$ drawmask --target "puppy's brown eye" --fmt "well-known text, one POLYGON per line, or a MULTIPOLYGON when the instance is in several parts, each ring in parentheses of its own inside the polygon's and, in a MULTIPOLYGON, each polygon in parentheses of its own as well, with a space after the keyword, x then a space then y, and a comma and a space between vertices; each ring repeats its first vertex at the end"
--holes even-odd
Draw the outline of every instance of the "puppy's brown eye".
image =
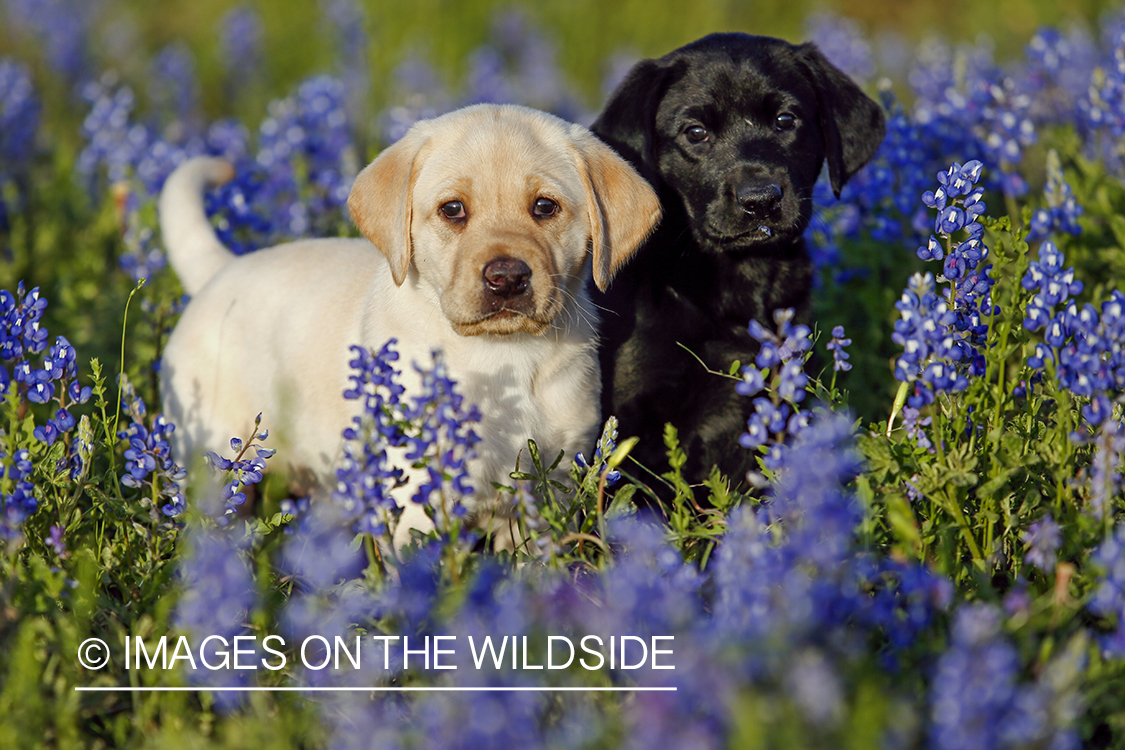
POLYGON ((790 113, 784 112, 777 116, 775 123, 778 130, 792 130, 796 125, 796 117, 790 113))
POLYGON ((688 128, 684 131, 687 139, 690 143, 696 144, 707 140, 709 133, 704 127, 696 125, 688 128))
POLYGON ((439 207, 440 212, 448 219, 464 219, 467 215, 464 206, 462 202, 454 200, 446 202, 439 207))
POLYGON ((539 197, 535 202, 532 208, 532 213, 535 218, 547 218, 559 212, 559 205, 554 201, 548 198, 539 197))

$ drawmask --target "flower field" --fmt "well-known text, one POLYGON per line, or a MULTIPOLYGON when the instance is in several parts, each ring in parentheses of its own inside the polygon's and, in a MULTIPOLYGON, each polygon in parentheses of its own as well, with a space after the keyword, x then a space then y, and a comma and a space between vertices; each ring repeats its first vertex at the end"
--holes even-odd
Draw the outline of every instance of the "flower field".
POLYGON ((740 447, 759 456, 759 469, 736 485, 715 472, 702 489, 687 486, 677 435, 619 435, 611 414, 599 441, 580 456, 542 455, 532 442, 497 492, 513 505, 524 543, 513 552, 495 552, 464 522, 459 500, 475 479, 464 471, 479 417, 442 362, 401 362, 393 340, 377 351, 354 347, 349 398, 361 402, 330 501, 310 503, 265 470, 277 459, 267 415, 223 455, 172 457, 157 394, 161 350, 186 300, 161 248, 155 200, 171 169, 191 155, 221 155, 236 164, 239 177, 206 197, 222 241, 241 255, 299 236, 357 235, 344 206, 356 172, 415 121, 475 102, 521 102, 587 124, 636 56, 606 53, 599 80, 575 81, 564 72, 549 23, 510 8, 489 16, 485 42, 467 51, 454 80, 423 50, 384 61, 361 3, 331 0, 316 5, 315 33, 330 40, 331 56, 278 95, 275 21, 251 4, 231 6, 214 27, 214 55, 163 34, 152 55, 135 42, 144 29, 107 21, 109 1, 0 0, 0 709, 0 747, 223 748, 890 748, 1040 750, 1125 747, 1125 8, 1107 10, 1095 24, 1040 28, 1004 57, 982 35, 974 44, 928 41, 902 61, 848 17, 811 14, 801 32, 886 107, 888 135, 876 158, 835 195, 822 183, 808 237, 818 272, 811 327, 779 309, 772 320, 746 322, 762 353, 723 372, 755 406, 740 447), (400 515, 391 496, 404 470, 394 455, 429 473, 415 495, 437 527, 399 555, 387 543, 400 515), (634 440, 664 441, 673 470, 658 477, 627 457, 634 440), (422 392, 405 392, 399 382, 406 367, 422 371, 422 392), (657 484, 675 501, 656 511, 644 500, 657 484))

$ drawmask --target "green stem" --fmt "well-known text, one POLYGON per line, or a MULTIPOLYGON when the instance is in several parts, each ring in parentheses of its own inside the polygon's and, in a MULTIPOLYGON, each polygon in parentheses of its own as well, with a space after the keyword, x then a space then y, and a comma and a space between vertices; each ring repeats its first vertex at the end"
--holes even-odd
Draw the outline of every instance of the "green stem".
MULTIPOLYGON (((940 493, 944 501, 943 505, 952 516, 958 525, 971 553, 974 563, 983 568, 983 557, 966 518, 954 493, 946 490, 940 493)), ((934 423, 935 443, 938 450, 939 462, 943 468, 947 468, 943 440, 945 429, 945 421, 939 402, 935 400, 934 407, 934 423)))
POLYGON ((133 296, 146 284, 146 279, 141 278, 128 296, 123 317, 122 331, 120 349, 120 362, 117 395, 117 408, 115 416, 113 431, 113 435, 116 436, 120 417, 123 389, 123 385, 121 376, 124 374, 125 360, 125 352, 127 321, 129 307, 133 296))

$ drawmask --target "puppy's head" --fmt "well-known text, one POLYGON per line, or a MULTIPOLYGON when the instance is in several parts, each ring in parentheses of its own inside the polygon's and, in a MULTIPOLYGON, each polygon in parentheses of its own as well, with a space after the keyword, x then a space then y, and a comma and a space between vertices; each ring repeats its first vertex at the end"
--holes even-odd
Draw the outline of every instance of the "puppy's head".
POLYGON ((516 106, 476 105, 416 125, 398 142, 387 149, 358 176, 349 197, 349 210, 359 228, 386 256, 397 285, 409 280, 434 298, 455 330, 462 335, 526 333, 541 334, 550 328, 570 300, 582 293, 591 258, 594 281, 604 290, 615 272, 652 230, 660 216, 660 205, 654 191, 624 160, 584 128, 534 110, 516 106))
POLYGON ((813 44, 793 45, 777 39, 739 34, 714 34, 654 60, 644 60, 632 69, 592 127, 658 185, 666 199, 673 195, 681 201, 694 237, 703 248, 719 252, 758 249, 764 251, 793 246, 809 224, 813 186, 826 160, 833 189, 837 195, 845 182, 875 154, 886 130, 881 108, 861 91, 853 81, 827 61, 813 44))

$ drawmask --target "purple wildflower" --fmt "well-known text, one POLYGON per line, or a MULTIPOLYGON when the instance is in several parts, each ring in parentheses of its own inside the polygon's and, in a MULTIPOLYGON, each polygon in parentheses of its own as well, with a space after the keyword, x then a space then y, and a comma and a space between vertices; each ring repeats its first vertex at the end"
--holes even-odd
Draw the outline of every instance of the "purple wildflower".
POLYGON ((1052 573, 1055 568, 1057 555, 1061 541, 1061 531, 1059 526, 1049 514, 1030 525, 1026 531, 1021 535, 1021 539, 1027 544, 1027 552, 1024 559, 1027 564, 1032 565, 1045 573, 1052 573))

